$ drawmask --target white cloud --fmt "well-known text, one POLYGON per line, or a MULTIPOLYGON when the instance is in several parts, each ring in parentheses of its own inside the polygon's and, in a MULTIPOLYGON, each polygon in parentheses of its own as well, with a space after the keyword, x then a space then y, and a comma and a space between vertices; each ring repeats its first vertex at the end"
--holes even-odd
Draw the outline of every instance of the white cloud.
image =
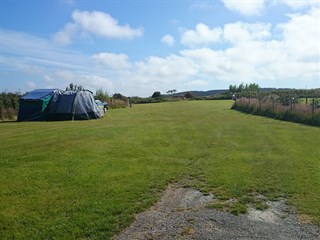
POLYGON ((35 82, 31 81, 27 81, 26 83, 27 89, 35 89, 37 86, 35 82))
POLYGON ((41 38, 28 34, 19 32, 4 30, 0 30, 1 39, 0 37, 1 50, 7 53, 4 57, 13 64, 21 69, 24 68, 30 68, 33 66, 42 66, 47 67, 47 66, 63 68, 78 69, 83 69, 90 68, 90 63, 86 57, 80 54, 66 49, 56 45, 52 41, 45 39, 41 38))
POLYGON ((128 56, 125 54, 117 54, 104 52, 102 53, 94 54, 92 57, 94 60, 98 62, 103 64, 105 66, 109 67, 113 69, 123 69, 131 67, 128 61, 128 56))
POLYGON ((271 24, 257 23, 251 24, 253 23, 235 22, 237 23, 233 23, 227 24, 225 25, 223 31, 223 36, 224 40, 226 40, 234 44, 240 44, 244 42, 255 40, 261 40, 269 38, 271 35, 270 28, 271 30, 271 24))
POLYGON ((102 12, 94 11, 91 12, 75 10, 72 15, 72 17, 75 23, 80 26, 83 31, 95 34, 106 37, 113 38, 132 38, 140 36, 143 34, 143 30, 140 28, 134 29, 127 25, 119 25, 117 20, 113 18, 108 14, 102 12))
POLYGON ((211 29, 206 25, 201 23, 197 24, 195 30, 187 30, 182 33, 181 38, 181 43, 187 46, 192 47, 207 45, 214 43, 225 41, 231 42, 233 44, 240 44, 243 42, 267 39, 272 36, 270 30, 272 25, 263 23, 251 23, 237 22, 235 23, 230 23, 225 25, 223 29, 219 28, 221 27, 211 29))
POLYGON ((197 71, 196 67, 194 63, 188 59, 174 54, 168 56, 163 58, 155 56, 148 57, 145 61, 140 61, 135 63, 136 70, 136 74, 148 81, 150 80, 159 82, 164 83, 170 83, 173 81, 180 81, 188 78, 194 75, 197 71))
POLYGON ((291 8, 295 10, 296 10, 309 7, 320 7, 320 3, 319 0, 269 0, 271 1, 263 0, 221 0, 226 8, 230 10, 246 16, 252 16, 261 15, 266 7, 281 5, 286 5, 291 8))
POLYGON ((62 30, 59 31, 53 35, 53 40, 58 43, 63 45, 67 45, 71 43, 72 43, 72 39, 74 38, 78 31, 78 27, 76 24, 72 23, 67 23, 62 30))
POLYGON ((162 42, 168 45, 169 46, 173 46, 175 41, 174 37, 172 35, 168 34, 164 35, 161 39, 161 43, 162 42))
POLYGON ((286 23, 278 25, 277 28, 282 31, 283 39, 284 44, 288 54, 294 58, 307 60, 311 58, 320 61, 319 57, 320 55, 320 49, 319 45, 320 39, 320 8, 312 8, 308 14, 299 14, 289 15, 290 21, 286 23))
POLYGON ((193 77, 198 73, 197 65, 191 60, 182 56, 174 55, 170 55, 163 58, 154 56, 150 57, 144 61, 137 62, 135 63, 136 69, 130 76, 132 81, 136 83, 135 86, 132 86, 132 90, 137 93, 142 92, 150 92, 150 96, 154 90, 158 90, 165 93, 169 89, 177 89, 181 90, 185 88, 186 82, 192 81, 193 77))
MULTIPOLYGON (((82 73, 66 70, 58 70, 53 72, 51 77, 57 79, 63 79, 59 83, 60 88, 64 88, 65 87, 70 83, 74 83, 74 84, 83 86, 85 88, 90 90, 94 92, 96 90, 101 88, 110 91, 108 90, 114 89, 114 85, 113 81, 107 78, 95 73, 82 73)), ((57 87, 57 83, 55 86, 57 87)))
POLYGON ((207 88, 209 85, 208 81, 204 80, 191 80, 193 81, 186 82, 186 86, 191 89, 195 89, 199 90, 205 88, 207 88))
POLYGON ((201 49, 185 50, 181 51, 181 55, 197 64, 198 70, 198 72, 204 74, 202 75, 211 76, 215 78, 216 78, 224 73, 230 69, 230 62, 223 51, 215 51, 209 48, 199 48, 201 49))
POLYGON ((200 23, 196 25, 195 30, 187 30, 182 33, 181 38, 181 43, 190 47, 192 47, 198 45, 206 45, 214 43, 219 41, 222 33, 222 29, 220 28, 215 28, 211 29, 206 25, 202 23, 200 23))
POLYGON ((289 81, 297 85, 306 84, 311 81, 315 86, 320 87, 320 68, 319 64, 320 60, 320 47, 319 49, 320 36, 319 9, 312 8, 307 14, 301 14, 289 15, 289 21, 274 27, 277 31, 277 37, 273 38, 270 24, 257 23, 253 24, 239 22, 225 25, 223 29, 223 37, 222 41, 228 41, 232 45, 224 50, 215 50, 208 48, 204 48, 181 51, 181 55, 197 64, 199 73, 205 76, 212 76, 218 80, 233 82, 252 82, 263 83, 264 86, 270 83, 289 81))
POLYGON ((229 10, 237 12, 243 15, 251 16, 256 15, 260 15, 262 12, 264 8, 265 0, 222 0, 222 1, 227 9, 228 8, 229 10))
POLYGON ((319 7, 320 5, 320 4, 319 0, 274 0, 275 2, 281 4, 281 3, 285 4, 294 9, 298 9, 308 7, 315 6, 319 7))
POLYGON ((67 23, 63 29, 54 34, 54 40, 59 43, 64 44, 70 44, 77 35, 77 34, 84 35, 92 34, 95 35, 108 38, 129 39, 135 38, 143 35, 143 29, 140 27, 135 29, 130 27, 128 24, 124 25, 120 25, 117 20, 108 14, 103 12, 95 11, 90 12, 86 11, 73 10, 72 16, 73 22, 67 23))

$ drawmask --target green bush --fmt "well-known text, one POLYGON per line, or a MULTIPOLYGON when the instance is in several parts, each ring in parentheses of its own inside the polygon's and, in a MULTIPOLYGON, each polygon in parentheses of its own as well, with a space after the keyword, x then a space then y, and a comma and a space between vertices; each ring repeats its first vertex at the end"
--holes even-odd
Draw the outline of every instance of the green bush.
POLYGON ((135 97, 131 97, 131 103, 134 104, 139 104, 156 103, 165 102, 170 101, 166 98, 162 97, 152 98, 152 97, 147 98, 135 97))
POLYGON ((0 120, 12 120, 16 119, 19 107, 19 99, 21 95, 20 93, 11 93, 4 92, 0 93, 0 120))

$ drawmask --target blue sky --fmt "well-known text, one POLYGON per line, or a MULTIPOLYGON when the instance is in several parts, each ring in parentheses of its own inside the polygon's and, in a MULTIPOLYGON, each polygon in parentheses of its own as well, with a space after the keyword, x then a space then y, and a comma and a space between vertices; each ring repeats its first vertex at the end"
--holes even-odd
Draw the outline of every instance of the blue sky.
POLYGON ((112 0, 81 1, 73 0, 1 0, 0 5, 0 71, 0 91, 18 91, 25 92, 37 88, 64 88, 70 83, 81 85, 90 90, 102 89, 111 95, 118 92, 128 96, 151 96, 154 91, 165 92, 171 88, 180 91, 197 90, 226 89, 230 84, 257 83, 264 87, 320 88, 320 0, 240 0, 191 1, 169 0, 112 0))

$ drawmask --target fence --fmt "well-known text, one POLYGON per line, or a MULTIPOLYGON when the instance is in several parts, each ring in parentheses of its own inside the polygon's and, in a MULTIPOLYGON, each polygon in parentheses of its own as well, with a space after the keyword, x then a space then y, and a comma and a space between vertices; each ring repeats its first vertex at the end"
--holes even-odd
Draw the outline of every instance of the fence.
POLYGON ((320 125, 320 98, 297 98, 291 97, 281 98, 277 96, 261 96, 257 95, 257 96, 240 97, 236 98, 235 102, 232 108, 245 112, 260 115, 271 117, 283 120, 309 124, 312 125, 320 125))

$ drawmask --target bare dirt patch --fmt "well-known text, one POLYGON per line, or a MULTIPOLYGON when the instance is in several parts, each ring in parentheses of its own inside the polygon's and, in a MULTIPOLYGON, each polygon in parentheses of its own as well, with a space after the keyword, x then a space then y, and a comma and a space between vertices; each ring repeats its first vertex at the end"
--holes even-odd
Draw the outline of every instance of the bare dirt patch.
POLYGON ((130 239, 233 239, 273 239, 297 239, 320 240, 320 229, 309 223, 303 223, 299 220, 298 216, 288 210, 284 199, 275 202, 267 201, 269 208, 263 211, 257 210, 249 207, 247 214, 243 214, 236 216, 232 214, 207 207, 211 202, 215 201, 215 195, 204 195, 199 191, 189 188, 181 188, 170 185, 164 193, 160 201, 153 207, 147 211, 137 215, 134 223, 120 234, 113 238, 119 240, 130 239))

